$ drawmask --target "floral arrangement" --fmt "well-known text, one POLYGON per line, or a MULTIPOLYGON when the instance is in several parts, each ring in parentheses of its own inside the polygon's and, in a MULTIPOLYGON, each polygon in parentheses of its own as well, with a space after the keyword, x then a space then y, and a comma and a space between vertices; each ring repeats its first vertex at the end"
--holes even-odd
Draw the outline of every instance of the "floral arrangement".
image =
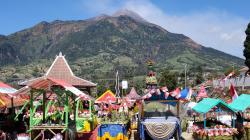
POLYGON ((208 137, 217 136, 232 136, 238 133, 236 128, 227 128, 226 126, 222 125, 217 125, 212 128, 208 128, 208 129, 201 128, 196 125, 193 125, 192 132, 193 130, 194 134, 198 134, 200 136, 210 136, 208 137))

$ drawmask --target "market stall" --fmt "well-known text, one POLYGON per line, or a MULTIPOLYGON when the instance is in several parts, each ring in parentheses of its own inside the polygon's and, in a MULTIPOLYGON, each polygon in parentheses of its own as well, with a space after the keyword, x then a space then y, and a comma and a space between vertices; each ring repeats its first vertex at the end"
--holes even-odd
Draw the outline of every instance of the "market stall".
POLYGON ((193 127, 193 137, 197 139, 228 139, 233 140, 234 136, 237 134, 237 130, 235 127, 235 120, 233 119, 235 116, 235 110, 229 106, 223 101, 219 99, 205 98, 204 97, 195 107, 194 105, 193 110, 201 115, 203 115, 203 121, 201 122, 194 122, 193 127), (231 123, 232 125, 231 126, 223 123, 219 120, 218 119, 220 114, 230 114, 232 119, 231 123))
POLYGON ((65 81, 51 78, 44 78, 46 79, 41 79, 34 82, 25 87, 21 90, 17 91, 16 96, 20 96, 25 93, 29 95, 30 102, 29 104, 30 108, 27 116, 29 116, 29 130, 31 139, 38 139, 51 138, 59 133, 63 133, 65 134, 64 138, 66 139, 68 138, 68 134, 70 127, 70 122, 76 121, 76 116, 78 115, 76 109, 76 102, 82 99, 86 100, 90 100, 91 98, 89 95, 85 94, 76 88, 66 82, 65 81), (51 133, 44 133, 49 132, 51 133))
POLYGON ((247 138, 248 139, 250 139, 250 95, 248 94, 242 94, 230 104, 228 105, 233 108, 242 115, 242 120, 241 122, 244 126, 246 132, 247 138))

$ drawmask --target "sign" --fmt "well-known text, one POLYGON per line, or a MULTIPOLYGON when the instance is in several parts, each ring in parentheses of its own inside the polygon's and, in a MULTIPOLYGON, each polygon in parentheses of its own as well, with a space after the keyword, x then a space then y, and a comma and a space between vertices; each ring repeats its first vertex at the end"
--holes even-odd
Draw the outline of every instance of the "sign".
POLYGON ((122 89, 127 89, 128 87, 128 82, 126 81, 122 81, 122 89))

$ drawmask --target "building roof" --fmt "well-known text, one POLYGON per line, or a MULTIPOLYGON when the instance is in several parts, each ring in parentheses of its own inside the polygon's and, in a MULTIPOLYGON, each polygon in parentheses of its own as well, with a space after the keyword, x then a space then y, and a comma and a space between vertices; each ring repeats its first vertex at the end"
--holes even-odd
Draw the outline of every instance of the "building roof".
POLYGON ((14 97, 13 101, 13 105, 16 106, 20 106, 24 104, 26 100, 24 99, 16 98, 13 96, 11 95, 18 90, 16 90, 16 89, 2 82, 0 82, 0 107, 11 107, 11 97, 14 97))
POLYGON ((66 91, 70 91, 71 92, 80 98, 87 100, 93 100, 94 98, 84 93, 70 84, 63 80, 52 78, 47 78, 41 79, 40 77, 40 79, 35 81, 28 85, 22 88, 15 93, 16 96, 21 95, 27 95, 29 92, 31 88, 36 89, 43 89, 48 90, 53 86, 59 86, 63 87, 66 91))
POLYGON ((63 56, 61 52, 60 52, 58 56, 56 56, 56 58, 44 76, 33 79, 19 83, 19 85, 23 85, 24 86, 36 81, 39 80, 46 78, 52 78, 66 81, 70 84, 74 86, 89 87, 95 87, 96 85, 96 84, 78 77, 75 76, 68 64, 65 58, 65 56, 63 56))
POLYGON ((103 93, 100 97, 96 99, 95 103, 112 103, 116 102, 116 98, 114 93, 110 90, 107 90, 107 91, 103 93))
POLYGON ((238 111, 242 111, 242 112, 246 110, 246 109, 250 107, 250 95, 248 94, 242 94, 230 104, 228 105, 238 111))
POLYGON ((197 104, 197 105, 192 108, 195 111, 199 113, 206 113, 208 112, 215 107, 222 106, 228 110, 232 112, 235 112, 235 110, 223 101, 219 99, 207 98, 205 98, 198 103, 197 104))
MULTIPOLYGON (((0 94, 0 108, 3 107, 11 108, 10 107, 12 106, 11 101, 11 96, 10 96, 7 94, 0 94)), ((24 105, 27 100, 25 99, 19 98, 15 98, 14 96, 13 101, 13 107, 21 106, 24 105)))
POLYGON ((0 81, 0 93, 4 93, 9 94, 16 92, 17 90, 10 86, 0 81))
POLYGON ((238 71, 242 72, 246 72, 250 69, 249 68, 245 66, 238 71))
POLYGON ((137 93, 134 87, 132 87, 130 92, 127 96, 126 94, 126 97, 133 100, 141 98, 141 96, 137 94, 137 93))

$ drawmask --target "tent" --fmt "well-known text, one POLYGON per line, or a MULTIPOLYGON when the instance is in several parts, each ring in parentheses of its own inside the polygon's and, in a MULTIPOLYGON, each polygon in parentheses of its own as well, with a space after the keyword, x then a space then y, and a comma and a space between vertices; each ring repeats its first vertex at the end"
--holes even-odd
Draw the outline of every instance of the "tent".
POLYGON ((242 111, 242 112, 246 110, 246 109, 250 107, 250 95, 248 94, 242 94, 230 104, 229 105, 230 107, 238 111, 242 111))
POLYGON ((140 97, 142 96, 138 95, 134 87, 132 87, 130 92, 129 93, 126 97, 130 99, 130 100, 134 100, 142 98, 140 97))
POLYGON ((203 84, 200 88, 200 90, 196 98, 198 99, 196 100, 199 100, 203 98, 207 98, 208 96, 204 86, 203 84))
POLYGON ((114 93, 110 90, 107 90, 107 91, 103 93, 100 97, 96 99, 95 103, 115 103, 116 102, 116 98, 114 93))

